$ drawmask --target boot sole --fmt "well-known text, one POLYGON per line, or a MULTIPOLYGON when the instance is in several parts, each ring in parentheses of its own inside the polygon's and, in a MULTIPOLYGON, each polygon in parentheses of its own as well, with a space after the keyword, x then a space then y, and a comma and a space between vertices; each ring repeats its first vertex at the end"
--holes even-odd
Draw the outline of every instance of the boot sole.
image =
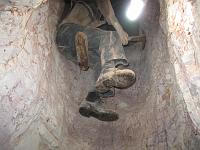
POLYGON ((88 42, 86 34, 82 32, 78 32, 75 37, 75 44, 77 55, 77 59, 79 63, 79 66, 81 70, 86 71, 89 69, 88 54, 88 42))
POLYGON ((114 73, 114 75, 112 75, 112 78, 109 78, 103 81, 104 86, 107 87, 112 88, 112 87, 120 89, 125 89, 131 87, 136 81, 135 73, 134 72, 127 69, 127 72, 129 73, 124 73, 124 69, 123 71, 120 70, 114 73))
MULTIPOLYGON (((79 113, 83 116, 86 117, 90 118, 88 117, 93 117, 101 121, 115 121, 119 119, 119 117, 117 113, 109 112, 111 113, 107 112, 108 113, 104 112, 99 112, 93 108, 92 109, 88 107, 87 108, 85 107, 80 107, 79 109, 79 113)), ((91 104, 90 107, 92 107, 91 104)))

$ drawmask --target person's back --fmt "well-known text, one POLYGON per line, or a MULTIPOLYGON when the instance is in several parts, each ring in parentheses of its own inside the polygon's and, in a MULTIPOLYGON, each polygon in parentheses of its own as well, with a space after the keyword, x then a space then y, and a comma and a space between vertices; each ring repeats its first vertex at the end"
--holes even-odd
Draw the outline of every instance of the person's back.
POLYGON ((66 16, 65 17, 62 22, 61 25, 65 23, 72 23, 77 24, 82 26, 86 26, 97 27, 105 23, 105 21, 103 20, 101 21, 100 19, 102 15, 98 9, 95 1, 79 1, 75 0, 72 8, 69 14, 66 16))

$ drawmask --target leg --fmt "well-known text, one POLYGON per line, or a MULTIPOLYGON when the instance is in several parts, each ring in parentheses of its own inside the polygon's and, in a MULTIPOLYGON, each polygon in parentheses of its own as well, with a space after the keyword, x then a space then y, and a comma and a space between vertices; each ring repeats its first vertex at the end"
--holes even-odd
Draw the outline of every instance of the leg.
POLYGON ((101 33, 99 29, 89 27, 85 27, 75 24, 64 24, 60 26, 58 30, 56 39, 57 45, 60 51, 69 59, 74 62, 77 62, 77 58, 75 42, 75 38, 78 32, 79 34, 80 32, 86 35, 88 43, 89 57, 89 65, 92 69, 93 68, 100 62, 99 56, 100 57, 98 50, 101 37, 101 33))
MULTIPOLYGON (((93 54, 89 55, 92 57, 90 59, 92 63, 93 64, 97 63, 99 59, 99 53, 98 49, 101 38, 102 33, 99 29, 89 28, 85 28, 81 26, 73 24, 69 25, 62 25, 59 29, 56 40, 57 40, 58 47, 63 48, 64 51, 68 53, 65 54, 72 60, 76 60, 76 52, 74 43, 75 37, 77 32, 81 32, 85 34, 87 37, 89 44, 88 42, 89 51, 93 54)), ((86 101, 83 101, 80 106, 79 111, 82 116, 88 117, 92 116, 99 120, 104 121, 114 121, 118 119, 118 114, 115 112, 111 110, 103 109, 101 105, 101 98, 98 92, 94 89, 94 91, 88 93, 88 96, 86 97, 86 101)))
POLYGON ((111 31, 105 31, 104 35, 101 40, 99 50, 101 54, 101 65, 103 70, 109 67, 110 69, 110 64, 113 67, 120 65, 128 66, 128 62, 124 52, 124 50, 118 35, 117 32, 111 31))
POLYGON ((135 75, 133 71, 128 69, 121 69, 119 68, 128 66, 128 63, 124 53, 123 48, 116 33, 114 32, 107 32, 101 31, 103 36, 101 36, 100 46, 99 50, 101 54, 101 63, 102 69, 99 77, 96 83, 96 90, 98 91, 90 92, 89 92, 85 102, 84 100, 83 102, 79 109, 80 114, 84 116, 88 117, 92 116, 102 121, 114 121, 118 119, 118 114, 111 110, 106 110, 99 107, 98 101, 100 101, 100 93, 106 93, 112 88, 127 88, 131 86, 135 81, 135 75), (96 103, 93 103, 95 99, 96 103))
POLYGON ((128 64, 123 48, 117 33, 112 31, 108 31, 104 36, 100 43, 101 60, 101 64, 102 68, 100 76, 97 81, 96 84, 96 88, 98 91, 103 93, 107 91, 111 88, 116 88, 123 89, 127 88, 131 86, 135 83, 135 74, 132 70, 128 69, 123 69, 128 66, 128 64), (119 68, 124 68, 122 69, 119 68))

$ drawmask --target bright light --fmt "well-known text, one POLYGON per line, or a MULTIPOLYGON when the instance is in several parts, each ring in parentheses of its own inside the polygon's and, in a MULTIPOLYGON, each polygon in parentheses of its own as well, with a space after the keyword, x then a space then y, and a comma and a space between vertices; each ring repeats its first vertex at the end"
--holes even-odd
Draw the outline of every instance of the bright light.
POLYGON ((131 1, 127 10, 126 15, 129 20, 133 21, 137 19, 140 15, 141 14, 143 9, 145 5, 143 1, 144 0, 131 0, 131 1))

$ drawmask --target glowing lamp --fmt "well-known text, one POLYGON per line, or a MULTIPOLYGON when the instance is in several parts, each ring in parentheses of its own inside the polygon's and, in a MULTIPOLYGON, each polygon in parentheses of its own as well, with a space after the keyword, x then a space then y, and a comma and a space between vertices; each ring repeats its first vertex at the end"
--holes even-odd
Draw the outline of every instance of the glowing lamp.
POLYGON ((126 13, 127 18, 132 21, 136 20, 141 14, 145 5, 146 4, 142 1, 144 0, 131 0, 127 10, 126 13))

